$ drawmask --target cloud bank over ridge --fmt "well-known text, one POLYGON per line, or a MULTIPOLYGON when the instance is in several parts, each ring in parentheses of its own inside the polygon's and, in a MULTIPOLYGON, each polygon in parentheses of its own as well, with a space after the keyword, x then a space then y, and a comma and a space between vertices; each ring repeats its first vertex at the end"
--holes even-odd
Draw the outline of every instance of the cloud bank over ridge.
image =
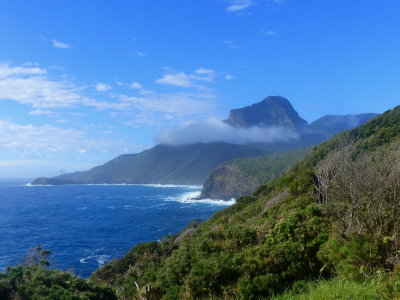
POLYGON ((256 126, 248 128, 235 128, 215 118, 210 118, 204 121, 193 123, 187 123, 176 128, 166 129, 157 134, 155 138, 157 142, 166 144, 177 145, 187 144, 201 142, 205 143, 212 142, 223 142, 237 144, 262 143, 289 142, 300 138, 299 134, 290 128, 280 127, 262 127, 256 126))

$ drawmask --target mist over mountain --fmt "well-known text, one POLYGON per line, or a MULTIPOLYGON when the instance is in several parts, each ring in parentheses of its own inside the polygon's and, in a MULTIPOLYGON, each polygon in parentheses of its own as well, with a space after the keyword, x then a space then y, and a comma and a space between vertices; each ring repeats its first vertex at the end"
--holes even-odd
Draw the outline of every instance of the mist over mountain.
POLYGON ((167 129, 158 134, 156 140, 161 143, 174 145, 189 144, 199 142, 205 143, 214 142, 223 142, 242 145, 254 143, 267 144, 296 141, 300 138, 300 134, 293 128, 280 126, 271 126, 269 127, 253 126, 246 128, 236 128, 222 121, 215 118, 211 118, 201 122, 186 124, 176 128, 167 129))
MULTIPOLYGON (((235 158, 248 157, 270 153, 296 149, 317 144, 327 139, 336 133, 353 128, 372 118, 375 114, 350 115, 342 116, 326 116, 310 124, 303 120, 287 99, 280 96, 269 96, 260 102, 241 108, 231 110, 228 119, 223 121, 213 118, 201 122, 185 124, 179 127, 162 131, 156 138, 160 144, 150 149, 137 154, 124 154, 102 165, 87 171, 65 174, 51 178, 38 178, 32 184, 73 184, 102 183, 136 183, 140 184, 155 183, 188 184, 203 184, 208 175, 213 169, 226 162, 235 158)), ((218 183, 229 187, 228 182, 223 182, 221 178, 232 179, 231 174, 219 174, 228 168, 219 168, 218 183)), ((208 181, 208 186, 217 186, 213 181, 217 176, 212 176, 208 181)), ((238 166, 238 173, 248 174, 238 166)), ((270 178, 267 174, 263 178, 270 178)), ((216 191, 213 196, 219 195, 216 191)))
MULTIPOLYGON (((309 124, 298 115, 288 100, 282 97, 269 97, 253 105, 231 111, 230 116, 225 122, 236 126, 235 131, 247 130, 238 126, 258 125, 269 123, 271 119, 266 122, 262 122, 262 115, 267 115, 274 119, 277 124, 286 124, 279 127, 273 127, 275 131, 277 128, 288 130, 297 136, 297 139, 287 140, 276 138, 273 143, 258 146, 263 147, 270 152, 279 152, 283 150, 292 150, 287 152, 268 154, 262 156, 237 159, 225 163, 212 170, 206 180, 201 194, 201 198, 224 199, 236 198, 252 193, 260 184, 264 184, 281 174, 303 157, 309 150, 308 146, 316 144, 328 139, 337 133, 352 129, 363 124, 377 115, 373 113, 350 115, 326 115, 309 124)), ((271 127, 257 127, 250 128, 257 128, 266 133, 271 127)))
POLYGON ((241 108, 231 110, 227 119, 222 121, 215 118, 210 118, 200 122, 187 123, 175 128, 169 128, 162 131, 156 136, 156 142, 173 145, 179 145, 197 143, 221 142, 244 145, 252 144, 254 146, 262 148, 272 152, 294 149, 317 144, 329 138, 334 134, 357 127, 377 115, 372 113, 353 115, 326 115, 310 124, 300 116, 287 99, 281 96, 269 96, 260 102, 241 108))

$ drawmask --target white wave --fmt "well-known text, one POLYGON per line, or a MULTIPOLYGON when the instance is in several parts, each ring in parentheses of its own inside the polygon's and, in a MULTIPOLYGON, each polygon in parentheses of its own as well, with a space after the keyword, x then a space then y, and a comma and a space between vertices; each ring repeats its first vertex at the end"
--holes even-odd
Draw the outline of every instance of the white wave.
POLYGON ((202 185, 188 185, 168 184, 140 184, 122 183, 103 183, 99 184, 80 184, 78 185, 98 186, 144 186, 148 187, 167 188, 182 188, 197 189, 201 189, 202 187, 202 185))
POLYGON ((94 186, 119 186, 132 185, 134 184, 119 183, 120 184, 114 183, 115 184, 103 183, 100 183, 96 184, 74 184, 77 185, 94 186))
POLYGON ((96 262, 101 266, 105 264, 111 256, 109 255, 91 255, 84 258, 79 259, 79 262, 83 264, 91 263, 95 261, 96 262))
POLYGON ((136 184, 134 185, 145 186, 151 187, 164 188, 180 188, 197 189, 201 189, 202 187, 202 185, 185 185, 167 184, 136 184))
MULTIPOLYGON (((198 189, 202 189, 202 185, 189 185, 169 184, 140 184, 120 183, 99 183, 97 184, 68 184, 66 185, 73 186, 77 186, 75 185, 84 186, 142 186, 160 188, 177 188, 198 189)), ((27 183, 22 186, 58 186, 56 185, 45 184, 39 185, 32 185, 31 183, 27 183)))
POLYGON ((232 198, 232 199, 228 201, 220 199, 199 199, 199 198, 201 194, 200 190, 195 192, 188 192, 176 197, 169 197, 165 200, 169 201, 173 201, 181 203, 196 204, 204 203, 206 204, 217 205, 228 206, 232 205, 236 203, 235 199, 232 198))

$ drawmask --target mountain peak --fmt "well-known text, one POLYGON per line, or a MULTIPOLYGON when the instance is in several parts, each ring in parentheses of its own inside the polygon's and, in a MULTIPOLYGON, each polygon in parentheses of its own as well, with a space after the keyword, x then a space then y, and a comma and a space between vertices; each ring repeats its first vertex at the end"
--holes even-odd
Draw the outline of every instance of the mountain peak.
POLYGON ((291 127, 298 130, 301 130, 309 124, 306 121, 300 117, 291 104, 286 98, 279 96, 270 96, 259 102, 252 105, 237 109, 230 110, 229 118, 224 121, 234 127, 239 128, 257 126, 267 127, 278 126, 291 127))

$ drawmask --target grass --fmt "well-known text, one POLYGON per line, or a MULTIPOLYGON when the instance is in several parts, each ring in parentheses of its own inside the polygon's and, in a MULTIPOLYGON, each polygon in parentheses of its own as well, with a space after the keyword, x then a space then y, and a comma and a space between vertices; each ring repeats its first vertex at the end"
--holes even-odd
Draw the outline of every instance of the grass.
POLYGON ((339 277, 331 280, 311 281, 295 286, 293 290, 284 293, 278 296, 272 298, 272 300, 334 300, 344 299, 359 300, 367 300, 384 299, 379 292, 382 287, 382 282, 375 280, 359 282, 350 281, 339 277))

